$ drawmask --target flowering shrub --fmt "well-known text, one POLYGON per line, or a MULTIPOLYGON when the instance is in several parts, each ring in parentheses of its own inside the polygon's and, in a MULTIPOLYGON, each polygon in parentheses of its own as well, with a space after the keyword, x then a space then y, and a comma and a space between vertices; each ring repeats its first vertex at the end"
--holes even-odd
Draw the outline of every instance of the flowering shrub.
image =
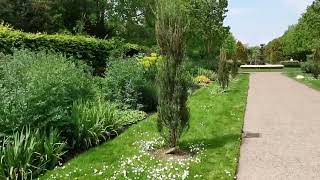
POLYGON ((140 62, 144 67, 145 69, 149 69, 157 66, 158 63, 161 62, 162 58, 163 60, 163 57, 158 55, 159 54, 153 53, 151 53, 150 56, 146 56, 141 59, 140 62))
POLYGON ((148 56, 144 56, 143 58, 139 59, 139 62, 143 67, 145 71, 145 75, 148 80, 151 81, 155 81, 157 72, 158 72, 158 67, 159 63, 163 61, 164 58, 155 53, 152 53, 148 56))
POLYGON ((204 76, 208 77, 211 81, 215 81, 217 80, 217 76, 215 72, 211 70, 206 69, 199 67, 197 73, 198 76, 204 76))
POLYGON ((206 76, 202 75, 198 76, 193 80, 197 83, 202 84, 206 84, 210 83, 210 79, 206 76))

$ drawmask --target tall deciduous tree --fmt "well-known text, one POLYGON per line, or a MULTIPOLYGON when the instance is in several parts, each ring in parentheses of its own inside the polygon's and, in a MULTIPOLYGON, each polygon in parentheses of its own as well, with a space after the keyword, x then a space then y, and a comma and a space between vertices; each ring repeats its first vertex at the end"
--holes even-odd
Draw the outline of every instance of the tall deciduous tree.
POLYGON ((188 50, 196 50, 200 52, 204 59, 213 60, 219 53, 219 51, 224 41, 228 34, 229 29, 228 27, 224 27, 223 22, 226 16, 228 1, 226 0, 190 0, 190 6, 189 4, 190 14, 190 19, 192 26, 189 32, 188 45, 188 50))
POLYGON ((182 0, 158 0, 156 14, 157 12, 156 21, 156 34, 159 47, 163 56, 166 57, 160 69, 158 74, 159 96, 158 117, 157 123, 159 132, 167 142, 170 147, 176 147, 179 139, 182 134, 189 126, 189 114, 186 102, 188 97, 187 90, 187 81, 185 78, 182 63, 184 58, 185 42, 185 38, 187 27, 187 21, 185 5, 182 0))
POLYGON ((230 32, 226 38, 225 39, 223 43, 222 48, 226 50, 227 55, 227 59, 234 59, 236 54, 237 48, 237 42, 235 38, 234 37, 231 32, 230 32))
POLYGON ((296 60, 304 61, 307 59, 307 55, 312 54, 312 49, 317 48, 319 44, 320 40, 320 21, 319 23, 320 15, 320 0, 315 0, 307 9, 306 11, 299 20, 297 24, 289 27, 288 29, 282 37, 279 38, 282 43, 284 56, 287 58, 292 58, 296 60))
POLYGON ((269 63, 274 64, 278 63, 286 59, 284 57, 282 43, 280 39, 276 39, 272 41, 266 46, 266 51, 267 61, 268 59, 269 63))
POLYGON ((242 63, 243 64, 247 64, 248 62, 248 52, 246 47, 239 41, 237 42, 236 53, 236 59, 242 63))

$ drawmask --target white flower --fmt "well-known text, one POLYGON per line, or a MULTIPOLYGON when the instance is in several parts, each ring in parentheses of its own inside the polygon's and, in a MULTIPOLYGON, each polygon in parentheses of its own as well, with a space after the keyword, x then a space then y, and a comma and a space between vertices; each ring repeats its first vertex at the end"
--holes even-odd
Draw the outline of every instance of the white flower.
POLYGON ((296 76, 296 79, 304 79, 304 76, 300 75, 296 76))
POLYGON ((183 180, 187 178, 189 174, 189 171, 186 170, 185 169, 183 174, 182 177, 183 180))

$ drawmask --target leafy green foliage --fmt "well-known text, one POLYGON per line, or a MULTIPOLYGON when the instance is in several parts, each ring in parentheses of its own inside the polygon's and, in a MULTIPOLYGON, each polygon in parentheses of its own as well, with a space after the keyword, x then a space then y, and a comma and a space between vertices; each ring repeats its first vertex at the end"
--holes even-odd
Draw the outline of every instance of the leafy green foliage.
POLYGON ((311 73, 314 78, 317 80, 320 74, 320 49, 315 49, 313 54, 309 56, 308 55, 308 60, 306 62, 302 63, 301 68, 305 73, 311 73))
POLYGON ((131 44, 126 44, 120 41, 116 40, 102 40, 86 36, 81 36, 79 35, 75 36, 59 34, 52 35, 42 34, 36 34, 26 33, 14 30, 9 27, 0 24, 0 52, 7 54, 13 53, 14 48, 22 48, 29 49, 33 51, 45 50, 63 53, 68 56, 72 56, 78 59, 84 60, 87 64, 91 66, 95 69, 95 73, 99 74, 103 73, 105 66, 106 59, 110 56, 120 56, 132 55, 136 54, 144 48, 137 45, 131 44))
MULTIPOLYGON (((62 55, 43 52, 32 52, 25 50, 16 51, 11 55, 6 55, 0 54, 0 137, 6 136, 5 140, 0 140, 1 144, 0 151, 1 162, 0 169, 0 178, 8 177, 11 179, 29 179, 37 176, 46 170, 54 168, 61 159, 61 158, 67 151, 67 155, 84 150, 104 142, 112 135, 116 135, 123 130, 123 127, 129 125, 145 118, 146 114, 142 112, 129 110, 124 111, 120 109, 115 105, 100 99, 101 93, 96 84, 97 80, 87 73, 88 67, 71 58, 67 58, 62 55), (13 133, 14 138, 10 138, 13 133), (28 125, 27 129, 23 128, 28 125)), ((134 64, 143 69, 142 65, 135 61, 134 64)), ((144 77, 144 71, 140 71, 141 77, 144 77)), ((137 69, 132 69, 132 72, 137 69)))
POLYGON ((145 71, 142 65, 138 62, 136 58, 129 59, 118 59, 112 60, 106 71, 105 77, 102 81, 102 91, 105 97, 109 100, 118 103, 116 104, 121 104, 127 108, 136 109, 140 109, 143 107, 142 100, 142 93, 143 87, 147 84, 147 80, 145 76, 145 71))
POLYGON ((214 71, 202 68, 199 67, 198 69, 197 76, 203 76, 201 75, 208 77, 211 81, 215 81, 217 80, 217 76, 215 72, 214 71))
POLYGON ((91 102, 86 100, 85 102, 81 101, 75 102, 72 108, 71 115, 71 119, 73 127, 73 135, 71 136, 72 140, 71 144, 72 144, 73 149, 84 150, 96 145, 100 144, 100 143, 105 141, 109 137, 111 132, 116 130, 117 124, 117 120, 116 113, 117 109, 116 106, 109 103, 105 101, 99 99, 91 102))
POLYGON ((280 39, 275 39, 267 44, 265 51, 266 51, 267 61, 272 64, 276 64, 281 62, 285 60, 285 59, 283 51, 283 45, 280 39))
POLYGON ((252 64, 257 64, 257 62, 259 55, 260 51, 260 47, 256 46, 254 47, 252 47, 248 48, 249 63, 252 64))
POLYGON ((221 88, 224 90, 229 86, 229 69, 226 57, 226 53, 224 49, 221 49, 220 55, 220 59, 218 71, 217 73, 218 77, 218 82, 221 88))
POLYGON ((233 33, 229 33, 227 37, 226 37, 222 46, 222 48, 226 50, 227 55, 227 59, 233 59, 238 52, 237 53, 238 47, 238 46, 237 42, 235 38, 232 34, 233 33))
POLYGON ((239 72, 239 65, 237 60, 232 60, 232 62, 230 66, 231 66, 230 69, 231 76, 234 78, 236 78, 239 72))
POLYGON ((319 78, 320 72, 320 49, 315 49, 312 57, 312 61, 311 72, 314 78, 317 79, 319 78))
POLYGON ((188 55, 197 54, 199 58, 211 61, 215 60, 215 57, 218 56, 220 48, 224 43, 226 38, 229 34, 229 28, 223 26, 223 22, 227 11, 228 1, 226 0, 218 0, 220 1, 212 0, 192 0, 190 1, 185 1, 188 2, 189 22, 193 25, 189 28, 187 44, 187 49, 188 55))
POLYGON ((298 61, 281 61, 280 64, 284 65, 286 67, 301 67, 301 63, 298 61))
POLYGON ((22 180, 31 179, 38 175, 48 168, 53 168, 58 162, 63 154, 64 154, 63 149, 65 144, 60 142, 59 138, 59 134, 54 130, 49 132, 48 137, 42 136, 38 130, 34 131, 31 131, 30 128, 25 128, 20 132, 16 132, 14 135, 12 140, 8 138, 6 139, 0 148, 0 155, 1 159, 0 168, 0 178, 19 179, 24 179, 22 180))
POLYGON ((301 67, 302 71, 304 71, 306 73, 311 73, 313 64, 312 60, 309 60, 307 61, 303 63, 302 63, 301 67))
POLYGON ((121 127, 135 123, 145 118, 146 114, 139 111, 127 110, 123 111, 118 109, 116 105, 101 99, 96 99, 98 100, 82 101, 75 102, 72 108, 71 115, 72 133, 68 140, 72 150, 73 149, 79 151, 85 150, 100 144, 108 139, 111 135, 115 135, 119 132, 121 127))
POLYGON ((154 15, 152 10, 155 3, 153 0, 141 0, 137 1, 115 0, 110 1, 100 0, 36 0, 0 0, 0 9, 3 9, 0 13, 0 21, 4 21, 11 24, 17 29, 21 29, 27 32, 46 32, 51 33, 64 32, 76 34, 87 34, 101 38, 119 36, 126 39, 131 42, 137 42, 147 44, 155 44, 154 33, 154 15))
POLYGON ((158 83, 160 91, 159 93, 158 118, 158 129, 161 135, 163 136, 170 147, 175 147, 177 144, 179 139, 183 133, 183 132, 187 130, 189 126, 189 111, 186 104, 188 97, 188 80, 185 74, 185 70, 180 66, 173 70, 172 66, 174 65, 171 60, 167 60, 169 61, 164 62, 162 67, 160 68, 158 76, 158 83))
POLYGON ((68 120, 69 113, 72 106, 73 102, 81 98, 88 98, 93 97, 95 93, 95 89, 90 76, 83 71, 87 68, 83 65, 77 65, 72 62, 74 60, 58 54, 57 55, 49 53, 41 52, 36 53, 24 50, 20 51, 16 51, 11 55, 2 56, 0 63, 1 74, 0 79, 0 120, 0 133, 9 133, 21 130, 23 126, 28 125, 39 128, 60 127, 64 127, 64 123, 68 120))
POLYGON ((189 114, 187 106, 188 92, 187 94, 188 86, 188 81, 185 75, 185 71, 182 64, 184 58, 186 31, 188 17, 186 17, 186 8, 184 3, 180 0, 175 1, 167 0, 158 0, 157 7, 156 14, 157 12, 156 33, 157 39, 162 55, 166 57, 159 70, 158 75, 159 95, 158 118, 157 123, 159 132, 164 138, 170 147, 176 147, 179 140, 182 134, 189 126, 189 114))
POLYGON ((289 27, 287 31, 280 39, 283 45, 283 52, 285 56, 289 59, 293 58, 294 60, 305 61, 307 60, 307 55, 312 54, 312 49, 319 47, 320 24, 318 20, 320 19, 320 0, 315 0, 307 9, 307 10, 302 16, 299 20, 298 24, 289 27))
POLYGON ((156 115, 150 117, 129 129, 115 139, 95 148, 95 149, 82 154, 71 160, 64 166, 50 171, 40 178, 40 180, 55 179, 60 179, 64 180, 75 179, 83 180, 92 179, 111 179, 116 175, 116 179, 136 178, 139 179, 148 179, 148 176, 154 179, 161 176, 165 179, 173 179, 172 175, 176 173, 176 179, 181 179, 185 169, 189 174, 185 179, 225 180, 229 180, 236 176, 236 171, 238 163, 236 160, 239 156, 241 141, 241 131, 243 127, 243 120, 245 111, 248 88, 249 75, 240 75, 238 81, 233 81, 230 85, 231 90, 227 93, 213 93, 219 88, 217 84, 213 83, 206 87, 198 90, 189 97, 188 104, 191 113, 190 128, 182 137, 179 144, 180 148, 191 149, 203 143, 204 151, 191 157, 194 161, 170 161, 160 158, 152 158, 153 154, 143 152, 150 147, 159 147, 153 144, 162 142, 156 127, 156 115), (156 168, 161 171, 154 174, 156 168), (230 175, 226 175, 226 170, 230 171, 230 175), (137 172, 137 168, 145 170, 137 172), (123 175, 124 169, 127 177, 123 175), (94 174, 94 169, 98 170, 94 174), (184 167, 179 166, 183 163, 184 167), (162 172, 161 169, 167 169, 162 172), (115 172, 119 173, 115 175, 115 172))
POLYGON ((248 54, 247 49, 239 40, 236 45, 236 51, 235 58, 233 58, 234 60, 242 62, 240 63, 242 64, 247 64, 248 62, 248 54))

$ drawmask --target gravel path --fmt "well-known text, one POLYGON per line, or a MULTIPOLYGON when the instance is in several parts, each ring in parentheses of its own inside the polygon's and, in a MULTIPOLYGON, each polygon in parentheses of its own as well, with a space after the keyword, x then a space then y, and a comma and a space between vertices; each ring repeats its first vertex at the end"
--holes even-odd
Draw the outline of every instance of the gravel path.
POLYGON ((243 139, 243 143, 241 147, 240 160, 237 178, 240 180, 320 180, 320 93, 279 73, 252 73, 250 79, 250 87, 247 108, 245 117, 244 132, 248 132, 248 137, 243 139), (250 135, 258 135, 250 133, 260 133, 260 137, 250 137, 250 135))

